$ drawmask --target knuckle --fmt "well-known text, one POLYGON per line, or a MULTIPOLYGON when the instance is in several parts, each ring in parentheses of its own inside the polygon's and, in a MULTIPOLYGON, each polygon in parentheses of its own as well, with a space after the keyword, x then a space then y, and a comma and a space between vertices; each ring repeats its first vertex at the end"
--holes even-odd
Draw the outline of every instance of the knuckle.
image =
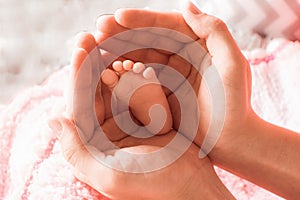
POLYGON ((222 31, 227 30, 227 25, 220 19, 221 18, 211 17, 210 24, 212 29, 216 31, 222 31))

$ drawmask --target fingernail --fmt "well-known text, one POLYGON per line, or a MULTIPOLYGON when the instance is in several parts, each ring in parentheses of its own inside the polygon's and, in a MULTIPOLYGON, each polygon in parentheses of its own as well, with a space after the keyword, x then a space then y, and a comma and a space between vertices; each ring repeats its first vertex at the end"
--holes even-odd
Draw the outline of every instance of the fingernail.
POLYGON ((107 25, 106 21, 111 17, 114 17, 114 15, 110 14, 103 14, 99 15, 96 19, 96 23, 95 21, 96 28, 97 30, 101 30, 103 26, 105 26, 106 23, 107 25))
POLYGON ((57 120, 49 120, 48 122, 48 126, 52 129, 58 138, 60 137, 61 133, 63 128, 61 123, 57 120))
POLYGON ((190 0, 189 3, 188 7, 189 11, 196 15, 200 14, 201 12, 194 4, 194 2, 193 4, 190 0))

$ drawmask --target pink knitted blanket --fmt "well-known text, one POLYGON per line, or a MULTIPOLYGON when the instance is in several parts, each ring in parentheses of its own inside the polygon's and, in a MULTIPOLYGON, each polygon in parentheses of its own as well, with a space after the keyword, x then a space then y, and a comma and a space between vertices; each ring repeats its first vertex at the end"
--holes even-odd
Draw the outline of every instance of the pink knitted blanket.
MULTIPOLYGON (((59 144, 47 123, 49 119, 61 114, 65 111, 64 90, 68 80, 70 67, 66 67, 51 75, 44 84, 33 87, 16 96, 12 102, 6 106, 0 108, 0 199, 14 200, 21 199, 31 199, 35 200, 46 199, 107 199, 87 185, 76 179, 72 174, 72 168, 62 157, 59 144)), ((253 79, 253 93, 252 102, 257 113, 267 120, 300 132, 300 106, 299 102, 300 96, 300 91, 297 84, 300 80, 300 43, 277 39, 270 42, 267 48, 244 52, 252 65, 253 79)), ((216 168, 220 177, 237 199, 280 199, 280 198, 247 181, 233 175, 220 169, 216 168)))

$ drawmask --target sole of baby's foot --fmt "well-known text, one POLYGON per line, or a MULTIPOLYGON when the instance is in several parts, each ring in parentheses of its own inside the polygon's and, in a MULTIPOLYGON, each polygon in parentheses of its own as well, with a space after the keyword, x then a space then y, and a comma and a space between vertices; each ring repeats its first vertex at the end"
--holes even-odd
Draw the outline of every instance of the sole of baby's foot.
POLYGON ((109 86, 119 101, 125 103, 124 105, 128 107, 128 102, 130 110, 134 117, 138 120, 153 134, 164 134, 170 131, 172 127, 172 117, 167 99, 157 78, 155 72, 152 67, 147 67, 141 63, 137 63, 127 60, 123 62, 117 61, 113 63, 113 70, 108 69, 103 72, 102 77, 103 83, 109 86))

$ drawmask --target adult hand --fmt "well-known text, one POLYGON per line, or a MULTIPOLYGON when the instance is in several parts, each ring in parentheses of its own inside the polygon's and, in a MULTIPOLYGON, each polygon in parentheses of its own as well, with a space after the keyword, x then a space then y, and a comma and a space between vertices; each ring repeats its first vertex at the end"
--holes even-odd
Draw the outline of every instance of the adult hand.
MULTIPOLYGON (((300 135, 294 132, 267 122, 260 118, 253 110, 250 102, 251 94, 251 75, 250 68, 248 63, 241 53, 227 29, 224 23, 218 19, 204 14, 193 5, 189 4, 189 9, 184 11, 183 15, 186 21, 193 30, 200 38, 204 38, 208 49, 212 57, 213 62, 221 76, 225 91, 226 100, 225 105, 226 116, 224 122, 224 126, 219 140, 213 151, 209 154, 214 163, 218 164, 231 171, 287 199, 297 199, 300 194, 299 183, 300 185, 300 176, 298 172, 300 164, 300 135), (200 27, 208 27, 206 30, 200 27)), ((206 101, 204 93, 200 92, 200 103, 204 105, 201 109, 208 108, 208 112, 212 112, 213 107, 206 101)), ((202 91, 207 92, 204 88, 202 91)))
MULTIPOLYGON (((183 16, 179 13, 165 13, 153 11, 137 9, 121 9, 117 10, 114 16, 106 15, 100 17, 97 21, 97 27, 98 33, 96 34, 97 42, 100 46, 107 40, 112 37, 116 39, 119 33, 130 30, 135 30, 146 27, 157 27, 175 30, 179 34, 170 36, 171 31, 153 31, 147 34, 141 40, 136 36, 120 38, 117 44, 122 48, 133 45, 141 48, 137 51, 131 52, 122 56, 131 60, 153 63, 157 62, 172 67, 182 74, 189 82, 192 86, 199 100, 200 112, 201 112, 200 129, 194 141, 200 147, 211 122, 217 127, 222 127, 221 136, 214 149, 215 150, 232 140, 233 134, 242 128, 252 115, 253 113, 250 103, 251 87, 251 75, 248 62, 243 56, 224 23, 220 19, 201 13, 193 4, 189 3, 183 11, 183 16), (195 41, 205 49, 207 49, 212 59, 213 64, 217 70, 213 72, 206 69, 199 69, 204 71, 205 80, 201 77, 199 71, 196 70, 198 66, 193 66, 201 63, 205 57, 205 51, 199 48, 197 49, 191 48, 191 44, 190 40, 186 40, 181 34, 183 34, 195 41), (224 108, 223 112, 217 113, 220 110, 214 108, 215 104, 213 100, 215 91, 220 91, 220 85, 225 92, 224 101, 219 102, 224 108), (153 42, 156 44, 162 43, 173 48, 174 52, 163 51, 152 48, 142 49, 146 46, 153 42), (180 54, 186 54, 190 57, 192 61, 199 60, 191 63, 183 59, 180 54), (209 79, 217 82, 219 78, 222 84, 209 85, 209 79)), ((167 93, 175 122, 175 130, 180 121, 179 107, 176 103, 175 98, 172 94, 167 93)), ((114 49, 108 49, 108 53, 115 53, 114 49)), ((212 128, 209 132, 219 131, 212 128)))
MULTIPOLYGON (((143 166, 153 164, 168 159, 180 149, 172 148, 166 149, 163 154, 157 156, 150 160, 152 163, 147 162, 147 159, 136 160, 131 154, 141 154, 145 156, 162 148, 173 139, 175 135, 174 131, 164 135, 147 138, 136 138, 126 134, 119 129, 114 122, 110 108, 110 91, 102 85, 95 85, 93 79, 98 72, 101 63, 99 51, 93 51, 98 48, 92 35, 85 33, 80 35, 79 34, 77 46, 74 51, 74 55, 72 59, 73 76, 71 91, 75 96, 70 98, 70 119, 61 118, 52 122, 52 127, 56 127, 57 131, 61 132, 60 139, 63 153, 68 162, 72 164, 76 172, 77 177, 108 197, 112 199, 199 199, 216 198, 223 199, 232 197, 218 178, 214 171, 209 159, 205 158, 199 161, 198 156, 199 149, 193 144, 177 159, 169 165, 156 170, 137 173, 132 173, 131 169, 136 169, 143 170, 143 166), (93 97, 97 100, 95 106, 98 111, 97 116, 94 115, 93 97), (105 136, 118 148, 106 143, 105 136), (99 130, 98 121, 106 135, 104 136, 99 130), (97 87, 97 91, 96 96, 93 95, 93 87, 97 87)), ((186 143, 187 139, 179 135, 179 142, 186 143)))
MULTIPOLYGON (((120 9, 115 13, 115 17, 111 16, 101 17, 98 21, 98 29, 97 40, 100 44, 104 40, 121 31, 145 27, 157 27, 174 29, 189 36, 200 43, 207 48, 212 58, 213 63, 222 81, 225 94, 224 108, 225 118, 217 115, 212 119, 215 105, 212 102, 212 98, 207 94, 215 89, 213 85, 210 85, 204 82, 200 83, 200 91, 197 87, 201 79, 193 79, 199 81, 190 81, 194 86, 198 95, 201 113, 200 130, 194 141, 200 147, 207 131, 210 121, 223 126, 220 137, 209 156, 215 164, 219 165, 271 191, 288 198, 295 198, 299 193, 298 187, 300 180, 299 176, 296 176, 300 161, 298 153, 300 139, 298 134, 292 132, 270 124, 261 119, 254 113, 250 103, 251 89, 251 75, 249 66, 227 29, 226 25, 220 20, 216 18, 202 13, 190 3, 183 12, 183 17, 177 13, 162 13, 153 11, 134 9, 120 9), (277 177, 275 181, 273 177, 277 177)), ((173 67, 186 76, 187 80, 191 80, 190 75, 190 65, 183 62, 171 62, 176 60, 176 56, 167 52, 149 49, 137 53, 135 52, 124 56, 130 59, 144 59, 151 63, 161 59, 166 64, 173 67)), ((147 42, 135 41, 130 38, 126 39, 122 38, 121 43, 130 44, 148 45, 147 42)), ((186 44, 175 37, 175 42, 179 42, 180 49, 184 49, 186 44)), ((206 78, 212 77, 215 81, 216 73, 208 73, 206 78)), ((150 38, 156 37, 161 38, 160 32, 150 32, 157 36, 151 36, 150 38)), ((172 44, 170 41, 172 37, 168 37, 166 44, 172 44)), ((192 52, 194 56, 197 56, 197 52, 192 52)), ((174 109, 179 108, 175 106, 174 109)))

